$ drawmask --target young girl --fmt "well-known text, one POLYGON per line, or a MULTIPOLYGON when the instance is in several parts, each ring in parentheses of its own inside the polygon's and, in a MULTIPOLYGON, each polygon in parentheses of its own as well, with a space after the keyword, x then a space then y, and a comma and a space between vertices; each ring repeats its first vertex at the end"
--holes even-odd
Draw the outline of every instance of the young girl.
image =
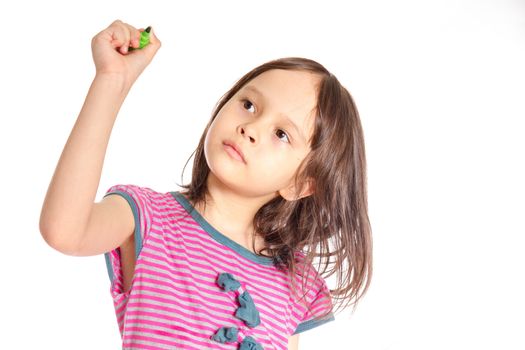
POLYGON ((255 68, 240 79, 219 101, 196 149, 191 182, 183 190, 164 193, 133 185, 113 185, 100 202, 94 203, 108 141, 115 118, 130 88, 162 44, 151 29, 150 44, 141 49, 128 51, 128 47, 137 48, 141 30, 118 20, 92 38, 92 47, 96 74, 76 123, 67 142, 48 190, 41 213, 40 230, 48 245, 66 254, 84 256, 104 253, 111 285, 111 291, 124 349, 297 349, 300 333, 334 320, 333 300, 344 306, 355 305, 368 289, 372 271, 372 241, 367 209, 365 148, 358 112, 349 93, 330 72, 317 62, 302 58, 277 59, 255 68), (337 272, 337 289, 329 290, 322 275, 330 267, 327 277, 337 272), (313 258, 323 261, 323 268, 314 269, 313 258))

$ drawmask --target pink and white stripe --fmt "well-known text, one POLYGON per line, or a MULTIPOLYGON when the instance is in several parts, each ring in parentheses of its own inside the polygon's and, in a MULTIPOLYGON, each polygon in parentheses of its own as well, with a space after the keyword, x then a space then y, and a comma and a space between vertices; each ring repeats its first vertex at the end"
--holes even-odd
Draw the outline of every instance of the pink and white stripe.
MULTIPOLYGON (((216 230, 196 211, 189 212, 191 204, 178 192, 159 193, 149 188, 132 185, 116 185, 107 190, 106 195, 120 195, 126 198, 132 209, 135 219, 135 239, 138 255, 130 292, 123 293, 122 273, 119 247, 104 254, 111 283, 110 290, 123 343, 123 349, 238 349, 238 343, 220 343, 210 339, 220 327, 238 327, 240 341, 249 334, 266 349, 287 349, 288 339, 292 334, 305 331, 335 319, 333 315, 320 320, 312 320, 315 315, 321 315, 331 307, 331 300, 326 282, 311 268, 309 288, 306 298, 314 314, 308 313, 303 301, 295 300, 285 274, 274 266, 270 258, 258 256, 216 230), (248 290, 260 314, 261 323, 254 328, 250 328, 234 315, 239 304, 235 293, 223 291, 216 281, 218 273, 229 272, 240 282, 243 290, 248 290)), ((296 280, 300 286, 300 277, 296 275, 296 280)), ((305 256, 298 252, 298 258, 305 256)))

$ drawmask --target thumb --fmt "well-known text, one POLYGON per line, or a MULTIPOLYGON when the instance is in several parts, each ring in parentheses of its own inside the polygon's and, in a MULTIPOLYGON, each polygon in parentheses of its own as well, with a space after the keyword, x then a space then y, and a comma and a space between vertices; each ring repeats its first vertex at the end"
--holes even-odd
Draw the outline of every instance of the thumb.
POLYGON ((129 60, 130 65, 133 67, 131 75, 133 76, 132 81, 135 81, 145 68, 150 64, 161 45, 161 42, 153 31, 153 28, 150 28, 149 41, 143 48, 137 50, 133 50, 130 54, 128 54, 126 59, 129 60))
POLYGON ((151 60, 161 46, 161 42, 156 35, 153 28, 151 28, 150 31, 149 40, 149 44, 145 46, 142 50, 148 57, 151 60))

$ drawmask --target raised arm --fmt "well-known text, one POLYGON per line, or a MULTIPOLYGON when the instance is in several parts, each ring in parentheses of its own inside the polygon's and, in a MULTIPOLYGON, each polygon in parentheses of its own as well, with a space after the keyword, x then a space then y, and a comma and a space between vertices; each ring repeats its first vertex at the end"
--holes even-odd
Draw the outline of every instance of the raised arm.
POLYGON ((139 47, 133 40, 139 38, 140 31, 127 24, 117 20, 94 37, 92 41, 93 58, 97 69, 95 77, 89 89, 84 103, 59 160, 44 200, 41 212, 39 226, 42 236, 50 246, 66 254, 73 255, 88 255, 92 253, 105 251, 120 245, 130 233, 130 210, 123 201, 110 196, 100 203, 94 203, 109 139, 117 115, 132 85, 151 60, 160 46, 160 42, 152 33, 150 43, 145 48, 128 53, 127 46, 139 47), (91 242, 91 246, 86 246, 83 242, 91 242), (112 231, 108 238, 108 230, 112 231))
POLYGON ((85 101, 77 120, 67 141, 52 178, 43 205, 40 218, 40 231, 47 243, 54 248, 67 254, 74 254, 91 213, 99 183, 104 159, 112 128, 119 110, 128 92, 128 87, 124 85, 123 77, 114 75, 99 75, 93 80, 85 101))

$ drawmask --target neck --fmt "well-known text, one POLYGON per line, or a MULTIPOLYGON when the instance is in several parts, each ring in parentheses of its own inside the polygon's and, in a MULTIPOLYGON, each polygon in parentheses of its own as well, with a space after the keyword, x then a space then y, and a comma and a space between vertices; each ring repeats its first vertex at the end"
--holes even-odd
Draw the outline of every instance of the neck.
MULTIPOLYGON (((206 205, 199 203, 195 205, 196 210, 217 230, 236 242, 252 251, 252 239, 254 234, 253 219, 258 210, 269 200, 274 197, 247 197, 233 191, 225 186, 210 172, 208 176, 207 183, 210 198, 206 198, 206 205)), ((262 236, 257 236, 255 247, 258 250, 263 247, 264 240, 262 236)))

